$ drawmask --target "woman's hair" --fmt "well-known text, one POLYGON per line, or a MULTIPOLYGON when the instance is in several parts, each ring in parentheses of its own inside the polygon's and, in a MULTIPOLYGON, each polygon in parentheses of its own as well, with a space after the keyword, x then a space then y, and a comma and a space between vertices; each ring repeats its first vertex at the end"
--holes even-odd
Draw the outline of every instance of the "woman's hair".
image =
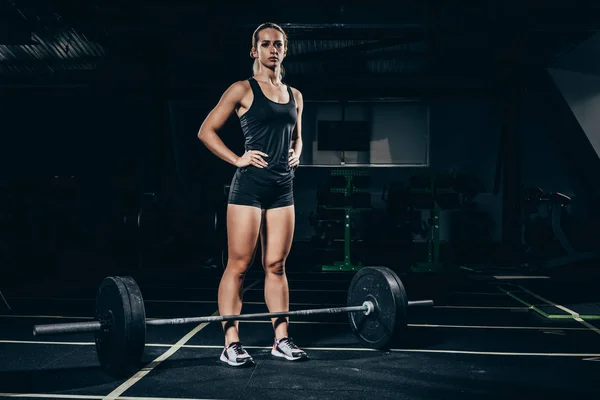
MULTIPOLYGON (((284 38, 284 49, 288 50, 287 49, 288 43, 288 39, 287 35, 283 29, 278 25, 274 23, 270 22, 265 22, 258 26, 254 32, 252 36, 252 48, 257 50, 257 46, 259 39, 259 32, 264 29, 272 28, 282 33, 284 38)), ((253 75, 257 75, 259 67, 259 63, 258 58, 255 58, 253 65, 253 75)), ((284 66, 280 63, 280 75, 279 77, 281 81, 285 75, 285 70, 284 66)))

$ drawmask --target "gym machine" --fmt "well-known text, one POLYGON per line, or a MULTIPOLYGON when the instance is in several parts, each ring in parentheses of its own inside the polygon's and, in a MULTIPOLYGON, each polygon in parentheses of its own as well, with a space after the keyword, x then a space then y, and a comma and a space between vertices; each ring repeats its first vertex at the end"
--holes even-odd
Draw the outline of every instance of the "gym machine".
POLYGON ((461 204, 461 195, 453 188, 453 180, 451 176, 447 175, 417 175, 410 178, 407 190, 407 206, 414 210, 430 212, 427 224, 427 257, 426 261, 416 262, 411 269, 416 272, 431 272, 443 270, 444 266, 440 257, 440 214, 442 210, 458 209, 461 204))
POLYGON ((340 231, 339 227, 343 227, 344 255, 343 260, 321 266, 321 271, 356 271, 364 267, 361 262, 353 263, 351 258, 352 230, 352 214, 357 211, 372 210, 369 188, 371 181, 366 169, 342 169, 332 169, 325 188, 318 190, 318 201, 317 212, 310 216, 311 224, 317 233, 317 236, 322 238, 327 246, 332 246, 336 233, 340 231))
POLYGON ((562 218, 567 211, 567 207, 572 203, 572 199, 563 193, 555 192, 546 193, 541 188, 529 188, 525 190, 524 203, 524 241, 528 246, 526 253, 531 262, 524 265, 540 268, 554 268, 574 263, 596 259, 600 257, 597 251, 581 252, 576 249, 568 238, 563 229, 562 218), (557 241, 562 255, 544 259, 542 254, 548 254, 557 241), (546 205, 547 217, 533 216, 539 210, 542 205, 546 205))

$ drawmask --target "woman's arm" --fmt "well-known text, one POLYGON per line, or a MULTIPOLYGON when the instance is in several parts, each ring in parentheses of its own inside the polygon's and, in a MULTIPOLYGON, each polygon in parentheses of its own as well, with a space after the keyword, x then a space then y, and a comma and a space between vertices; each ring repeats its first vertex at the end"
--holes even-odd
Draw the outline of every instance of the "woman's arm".
MULTIPOLYGON (((297 114, 298 112, 297 121, 293 133, 291 147, 293 151, 293 156, 299 160, 302 152, 303 147, 302 136, 302 123, 303 101, 303 97, 300 91, 296 89, 293 89, 293 93, 295 94, 295 98, 297 106, 297 114)), ((294 166, 298 165, 298 162, 294 162, 294 166)))
POLYGON ((207 116, 200 128, 198 133, 198 137, 211 152, 223 160, 235 166, 240 157, 230 150, 223 142, 217 133, 223 126, 232 113, 238 108, 240 102, 246 91, 245 82, 239 81, 230 86, 223 94, 218 103, 207 116))

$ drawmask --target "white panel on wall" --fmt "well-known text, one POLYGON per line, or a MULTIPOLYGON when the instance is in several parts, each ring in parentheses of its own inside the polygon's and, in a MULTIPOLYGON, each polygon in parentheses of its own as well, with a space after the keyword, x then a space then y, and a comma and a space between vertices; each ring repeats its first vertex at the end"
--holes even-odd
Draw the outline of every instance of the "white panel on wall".
POLYGON ((557 69, 548 69, 555 82, 594 149, 600 158, 600 76, 587 74, 576 72, 557 69))
POLYGON ((429 166, 429 106, 425 103, 414 101, 378 101, 376 102, 349 102, 343 104, 339 102, 306 102, 303 117, 303 140, 307 151, 303 151, 301 166, 365 166, 429 166), (343 121, 369 121, 371 132, 370 147, 369 151, 326 151, 318 149, 318 121, 343 121))
POLYGON ((373 114, 372 118, 373 128, 373 135, 371 143, 370 160, 372 164, 399 164, 428 166, 429 162, 429 107, 421 102, 403 102, 401 103, 379 103, 373 104, 373 114))

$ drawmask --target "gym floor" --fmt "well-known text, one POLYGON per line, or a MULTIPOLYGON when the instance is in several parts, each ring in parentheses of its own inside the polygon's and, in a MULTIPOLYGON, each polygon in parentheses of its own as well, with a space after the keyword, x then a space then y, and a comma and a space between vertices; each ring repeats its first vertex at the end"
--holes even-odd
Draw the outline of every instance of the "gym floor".
MULTIPOLYGON (((452 274, 445 276, 429 274, 407 274, 397 271, 405 286, 410 300, 434 299, 434 308, 409 308, 409 334, 387 352, 363 348, 350 330, 346 314, 306 316, 292 318, 289 335, 311 356, 308 362, 296 363, 273 359, 269 352, 272 341, 272 331, 269 321, 241 321, 240 326, 242 341, 255 360, 253 368, 237 369, 224 365, 218 360, 223 342, 220 324, 148 327, 143 369, 129 379, 115 380, 102 373, 97 360, 92 334, 33 337, 32 326, 36 324, 84 321, 92 319, 98 278, 64 280, 27 285, 2 291, 12 309, 8 311, 0 301, 0 397, 96 399, 265 399, 345 399, 350 398, 415 399, 529 398, 533 396, 570 399, 591 397, 597 399, 600 392, 597 378, 600 374, 600 320, 593 317, 600 314, 597 273, 594 279, 544 275, 532 277, 487 273, 452 274)), ((201 269, 195 272, 153 273, 149 271, 134 276, 143 293, 148 318, 211 315, 215 312, 220 269, 201 269)), ((327 307, 344 304, 352 273, 307 272, 288 268, 292 309, 327 307)), ((254 267, 247 276, 243 313, 264 312, 262 271, 254 267)))

